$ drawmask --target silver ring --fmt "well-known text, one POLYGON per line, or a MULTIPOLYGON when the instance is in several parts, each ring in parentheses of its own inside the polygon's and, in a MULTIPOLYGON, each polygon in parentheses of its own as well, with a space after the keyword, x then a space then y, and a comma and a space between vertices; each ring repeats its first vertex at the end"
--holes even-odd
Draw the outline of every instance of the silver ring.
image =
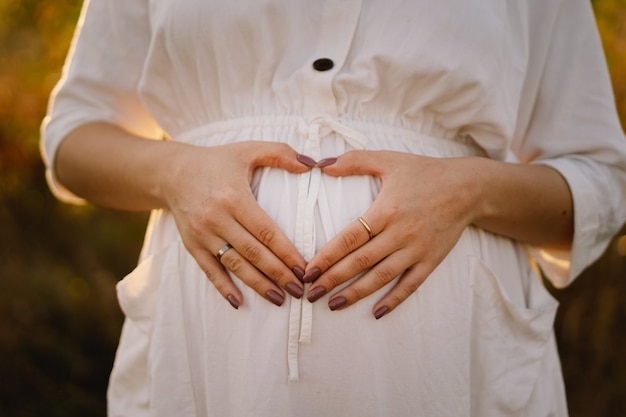
POLYGON ((228 244, 226 244, 217 252, 216 257, 219 262, 221 262, 221 259, 222 257, 228 250, 233 248, 232 245, 228 244))
POLYGON ((357 220, 361 223, 368 233, 369 237, 369 239, 371 239, 375 236, 374 235, 371 228, 367 222, 362 217, 358 217, 357 220))

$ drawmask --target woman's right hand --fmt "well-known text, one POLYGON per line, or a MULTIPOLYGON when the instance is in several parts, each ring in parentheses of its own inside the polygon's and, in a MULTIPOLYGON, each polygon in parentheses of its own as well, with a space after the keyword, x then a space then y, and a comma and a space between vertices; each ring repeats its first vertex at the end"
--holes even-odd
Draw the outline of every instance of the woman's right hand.
POLYGON ((302 277, 306 264, 302 256, 273 220, 258 204, 251 190, 250 184, 254 169, 261 167, 274 167, 297 173, 308 171, 310 167, 298 161, 296 151, 285 143, 259 142, 243 142, 212 147, 203 147, 171 142, 173 153, 166 167, 161 194, 168 209, 172 212, 184 245, 219 292, 237 309, 243 301, 243 296, 224 268, 228 270, 269 301, 280 306, 285 298, 282 288, 297 299, 303 295, 302 277), (233 247, 226 250, 218 261, 216 254, 228 244, 233 247))

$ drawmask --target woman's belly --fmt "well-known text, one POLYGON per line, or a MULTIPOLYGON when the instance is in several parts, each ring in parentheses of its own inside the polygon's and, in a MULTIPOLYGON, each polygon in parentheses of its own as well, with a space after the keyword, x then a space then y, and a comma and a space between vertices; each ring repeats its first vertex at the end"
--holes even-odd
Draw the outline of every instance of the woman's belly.
MULTIPOLYGON (((154 214, 139 268, 117 286, 123 310, 150 341, 145 354, 149 373, 158 373, 161 367, 170 367, 180 384, 181 378, 200 402, 195 406, 235 415, 269 415, 279 409, 286 415, 308 415, 305 410, 316 410, 312 415, 379 415, 393 409, 402 415, 436 415, 441 409, 450 415, 467 415, 473 394, 471 380, 481 381, 481 389, 496 389, 489 384, 509 384, 514 391, 521 385, 527 399, 534 385, 525 372, 515 374, 516 365, 540 367, 556 304, 541 294, 530 302, 529 287, 538 289, 522 248, 509 240, 471 227, 464 232, 456 246, 423 285, 391 314, 378 321, 373 318, 372 306, 393 283, 344 310, 331 312, 326 304, 332 293, 314 303, 289 297, 281 308, 267 302, 233 276, 245 299, 241 307, 235 311, 217 292, 182 245, 171 214, 163 211, 154 214), (470 362, 495 360, 499 367, 472 370, 470 362), (513 343, 489 340, 484 348, 484 337, 493 338, 510 337, 513 343), (499 382, 489 379, 497 374, 512 375, 499 382)), ((293 174, 274 168, 259 168, 250 184, 260 206, 272 217, 307 260, 329 239, 367 210, 378 195, 380 182, 372 176, 331 177, 316 169, 303 174, 293 174)), ((355 122, 337 125, 320 119, 308 124, 299 119, 287 118, 283 120, 249 120, 208 127, 180 139, 203 147, 243 140, 280 140, 317 160, 361 148, 373 150, 387 149, 439 157, 451 157, 480 154, 480 150, 465 142, 431 137, 404 129, 355 122)), ((176 381, 150 377, 153 392, 168 392, 176 381)))

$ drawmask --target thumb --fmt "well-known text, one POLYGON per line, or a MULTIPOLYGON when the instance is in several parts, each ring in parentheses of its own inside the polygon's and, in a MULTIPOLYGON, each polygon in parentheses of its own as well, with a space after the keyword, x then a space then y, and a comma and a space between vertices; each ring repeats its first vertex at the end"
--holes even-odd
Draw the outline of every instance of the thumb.
POLYGON ((385 161, 388 151, 383 151, 354 150, 356 151, 350 151, 338 157, 334 164, 323 167, 323 172, 332 176, 368 175, 377 176, 381 176, 385 165, 385 161))
POLYGON ((298 153, 292 147, 285 143, 271 142, 255 142, 251 145, 255 147, 252 157, 251 168, 264 167, 270 167, 279 168, 294 173, 300 173, 308 171, 312 168, 301 162, 297 159, 298 153))

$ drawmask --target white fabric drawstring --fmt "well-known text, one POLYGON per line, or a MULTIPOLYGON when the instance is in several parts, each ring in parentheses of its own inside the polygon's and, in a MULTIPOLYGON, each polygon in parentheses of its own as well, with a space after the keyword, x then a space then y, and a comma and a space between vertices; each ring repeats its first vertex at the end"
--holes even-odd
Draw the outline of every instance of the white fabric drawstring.
MULTIPOLYGON (((307 259, 311 259, 315 253, 316 243, 315 216, 315 207, 318 207, 326 241, 330 240, 336 233, 332 220, 328 199, 322 178, 322 170, 314 167, 312 170, 300 176, 298 193, 295 246, 303 255, 307 259)), ((334 133, 338 135, 354 148, 359 150, 366 149, 367 143, 367 137, 361 133, 327 116, 315 116, 308 123, 302 118, 298 130, 305 140, 303 153, 317 160, 321 157, 321 140, 325 137, 334 133)), ((298 360, 298 353, 299 343, 310 343, 312 334, 312 325, 313 317, 312 304, 304 297, 300 299, 291 298, 289 318, 288 356, 289 382, 295 382, 299 379, 298 360)))

